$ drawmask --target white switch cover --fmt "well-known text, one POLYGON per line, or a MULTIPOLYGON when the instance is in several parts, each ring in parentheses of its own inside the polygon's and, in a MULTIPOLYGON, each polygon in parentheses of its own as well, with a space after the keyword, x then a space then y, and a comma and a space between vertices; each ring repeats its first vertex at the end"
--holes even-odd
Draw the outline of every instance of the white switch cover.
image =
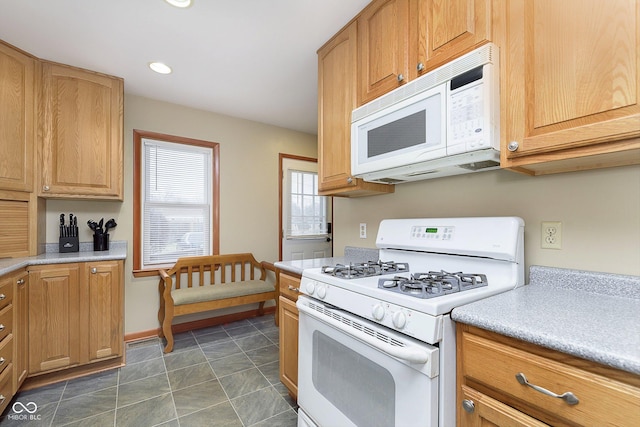
POLYGON ((367 224, 365 223, 360 223, 359 226, 359 236, 362 240, 363 239, 367 238, 367 224))

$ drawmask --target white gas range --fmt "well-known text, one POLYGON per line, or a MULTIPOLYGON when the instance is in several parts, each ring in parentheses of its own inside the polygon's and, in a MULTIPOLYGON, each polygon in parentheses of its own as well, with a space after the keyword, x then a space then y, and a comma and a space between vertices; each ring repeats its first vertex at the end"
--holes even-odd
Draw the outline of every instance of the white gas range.
POLYGON ((298 398, 300 426, 402 426, 406 425, 445 426, 455 425, 455 326, 449 315, 453 308, 522 286, 524 282, 523 220, 516 217, 480 217, 476 218, 431 218, 382 220, 375 245, 379 248, 379 260, 357 264, 329 266, 304 270, 300 288, 302 294, 297 303, 300 313, 298 398), (381 398, 393 404, 380 404, 381 398))

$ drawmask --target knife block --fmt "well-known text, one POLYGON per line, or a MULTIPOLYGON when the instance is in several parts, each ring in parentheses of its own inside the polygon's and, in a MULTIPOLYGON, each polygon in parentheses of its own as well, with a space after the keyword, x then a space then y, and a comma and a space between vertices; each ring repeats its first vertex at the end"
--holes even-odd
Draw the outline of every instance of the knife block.
POLYGON ((109 236, 108 232, 103 234, 93 234, 94 251, 105 251, 109 250, 109 236))
POLYGON ((62 253, 75 252, 79 252, 79 236, 71 236, 69 237, 59 237, 59 252, 62 253))

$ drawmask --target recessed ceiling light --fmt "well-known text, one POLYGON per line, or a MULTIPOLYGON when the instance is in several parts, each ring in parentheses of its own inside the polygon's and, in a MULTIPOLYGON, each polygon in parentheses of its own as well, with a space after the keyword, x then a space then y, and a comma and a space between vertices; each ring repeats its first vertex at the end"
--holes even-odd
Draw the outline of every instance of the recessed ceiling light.
POLYGON ((161 62, 151 62, 148 64, 151 69, 152 70, 160 74, 170 74, 172 71, 171 67, 161 62))
POLYGON ((173 6, 180 8, 186 8, 190 6, 191 4, 191 0, 164 0, 168 3, 173 6))

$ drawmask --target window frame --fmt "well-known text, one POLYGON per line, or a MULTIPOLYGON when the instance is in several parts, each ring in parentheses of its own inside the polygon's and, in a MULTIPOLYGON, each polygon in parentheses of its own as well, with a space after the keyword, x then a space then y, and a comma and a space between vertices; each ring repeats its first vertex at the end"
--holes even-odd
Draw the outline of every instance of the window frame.
POLYGON ((219 143, 171 135, 134 129, 133 134, 134 158, 133 195, 134 199, 133 220, 133 277, 155 276, 163 266, 158 266, 154 268, 142 268, 142 247, 143 243, 142 228, 142 211, 144 191, 141 187, 142 183, 142 173, 143 139, 148 139, 166 142, 204 147, 212 149, 212 163, 211 167, 212 175, 211 189, 212 193, 211 198, 211 245, 213 254, 219 254, 219 248, 220 188, 219 143))

